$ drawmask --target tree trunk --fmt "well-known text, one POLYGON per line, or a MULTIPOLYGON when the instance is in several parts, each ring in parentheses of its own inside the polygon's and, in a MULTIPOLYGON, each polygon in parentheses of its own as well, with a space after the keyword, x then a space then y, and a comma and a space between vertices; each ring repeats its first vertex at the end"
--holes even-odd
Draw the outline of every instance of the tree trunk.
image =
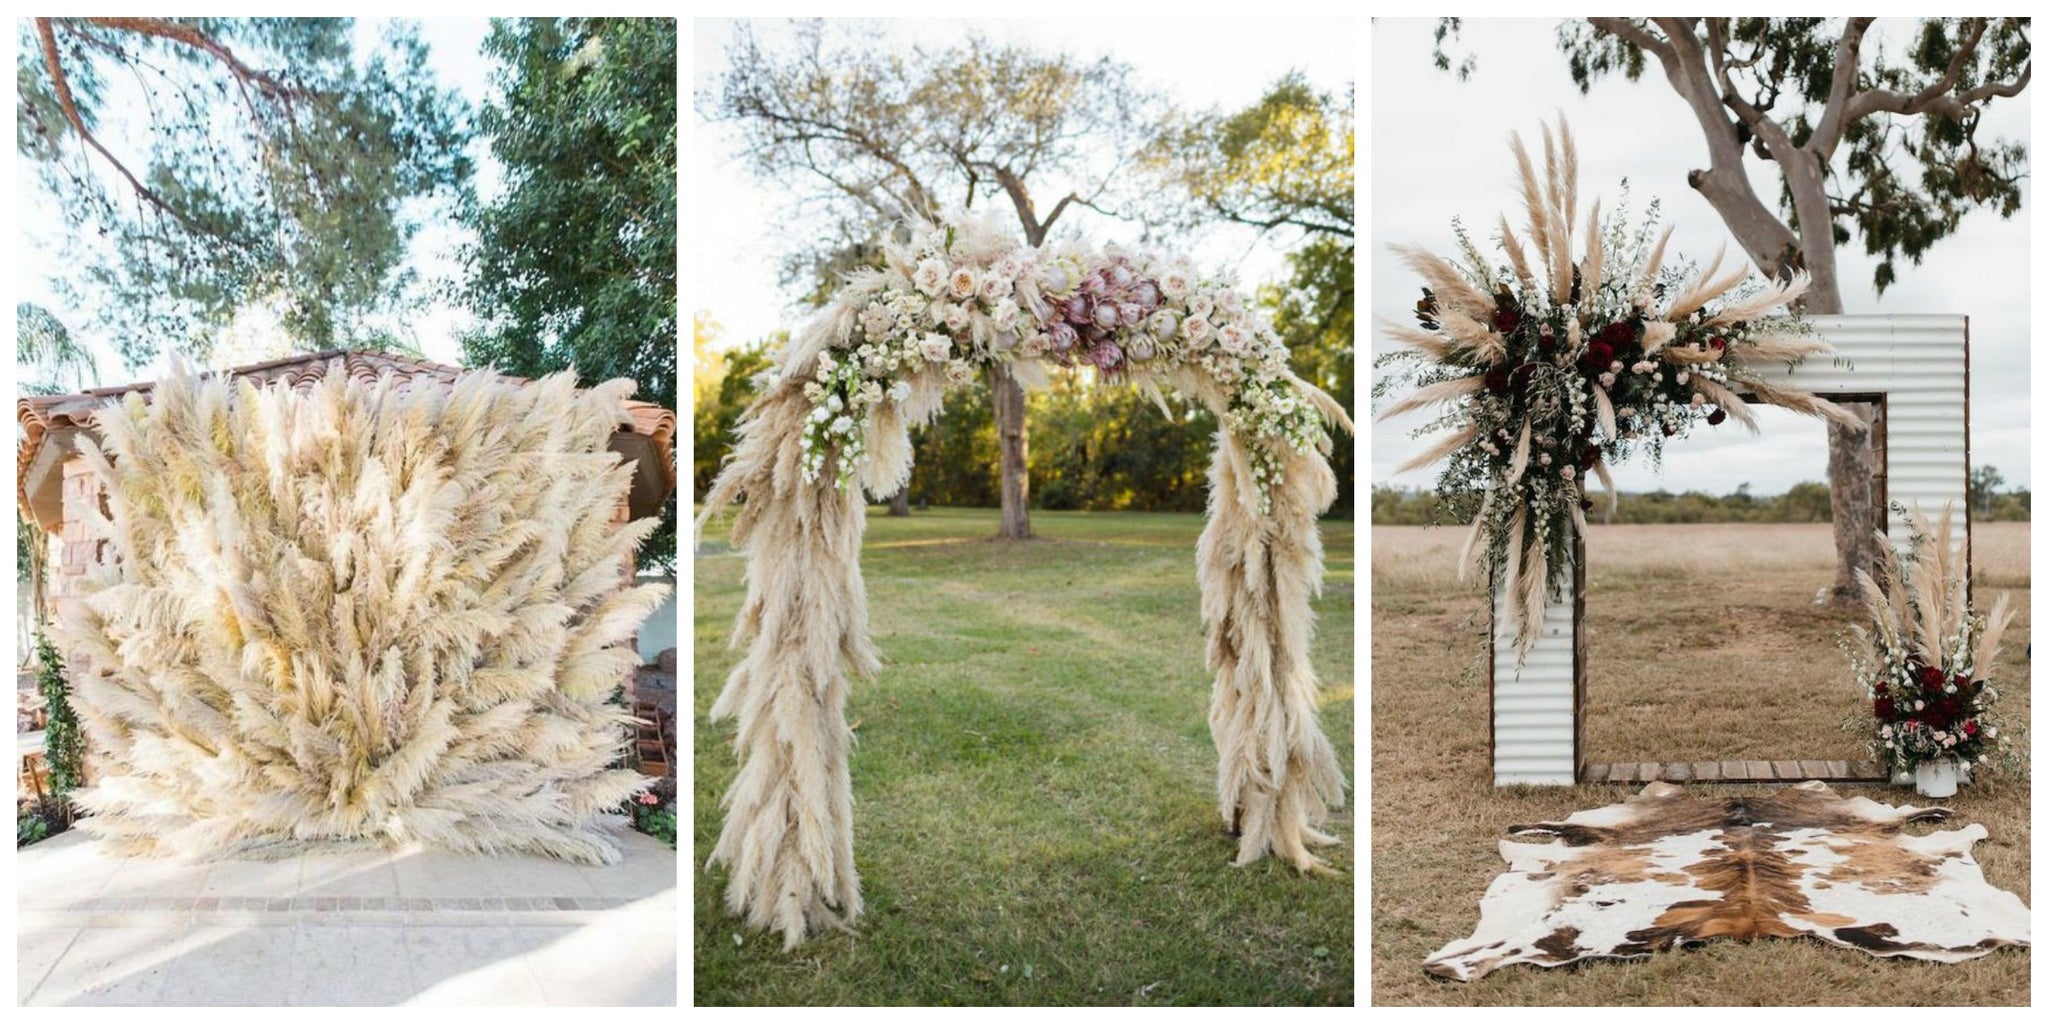
POLYGON ((910 513, 907 483, 890 499, 887 515, 894 517, 908 517, 910 513))
POLYGON ((995 362, 989 366, 989 382, 999 446, 1001 525, 998 536, 1003 539, 1022 540, 1031 537, 1028 502, 1027 443, 1025 428, 1025 401, 1022 387, 1005 364, 995 362))
MULTIPOLYGON (((1882 403, 1838 403, 1862 420, 1866 428, 1860 431, 1831 422, 1828 426, 1828 468, 1831 509, 1837 564, 1829 599, 1836 605, 1854 605, 1862 600, 1856 581, 1856 571, 1874 572, 1880 556, 1876 534, 1886 527, 1885 489, 1873 485, 1880 475, 1879 454, 1873 443, 1884 436, 1882 403)), ((1842 304, 1833 272, 1832 248, 1825 259, 1817 261, 1827 273, 1825 280, 1817 275, 1803 308, 1806 313, 1821 314, 1841 313, 1842 304)))

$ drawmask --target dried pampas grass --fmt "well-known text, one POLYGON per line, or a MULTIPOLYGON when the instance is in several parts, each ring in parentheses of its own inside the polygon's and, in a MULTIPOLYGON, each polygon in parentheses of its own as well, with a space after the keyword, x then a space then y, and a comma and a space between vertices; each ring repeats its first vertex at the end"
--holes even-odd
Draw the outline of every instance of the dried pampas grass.
POLYGON ((596 864, 618 860, 619 805, 648 784, 637 772, 618 769, 630 720, 607 699, 639 660, 628 640, 668 592, 666 586, 625 586, 630 557, 657 522, 617 523, 632 468, 607 449, 632 383, 617 380, 580 393, 565 373, 520 386, 477 372, 448 387, 353 381, 337 366, 307 390, 178 375, 97 414, 98 443, 81 439, 80 453, 104 490, 108 514, 87 516, 90 531, 108 547, 59 625, 96 766, 80 826, 118 855, 239 855, 310 842, 364 840, 486 853, 525 851, 596 864))

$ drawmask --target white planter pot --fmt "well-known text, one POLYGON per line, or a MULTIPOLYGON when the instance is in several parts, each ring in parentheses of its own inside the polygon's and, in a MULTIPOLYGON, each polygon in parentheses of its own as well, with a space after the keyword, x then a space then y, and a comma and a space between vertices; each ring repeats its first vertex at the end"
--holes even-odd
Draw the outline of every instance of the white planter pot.
POLYGON ((1916 791, 1923 796, 1938 798, 1951 797, 1956 793, 1960 775, 1960 764, 1956 759, 1946 757, 1924 762, 1916 766, 1914 774, 1916 791))

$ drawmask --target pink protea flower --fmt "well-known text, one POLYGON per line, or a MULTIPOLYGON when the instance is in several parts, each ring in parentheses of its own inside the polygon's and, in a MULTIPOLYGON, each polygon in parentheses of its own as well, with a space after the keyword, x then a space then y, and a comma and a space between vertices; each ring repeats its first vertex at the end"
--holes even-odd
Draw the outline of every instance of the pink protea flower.
POLYGON ((1088 351, 1087 358, 1099 369, 1105 371, 1114 371, 1124 363, 1124 354, 1119 346, 1113 341, 1105 339, 1088 351))
POLYGON ((1046 331, 1052 351, 1065 353, 1072 350, 1078 340, 1078 334, 1072 325, 1063 321, 1055 321, 1047 326, 1046 331))

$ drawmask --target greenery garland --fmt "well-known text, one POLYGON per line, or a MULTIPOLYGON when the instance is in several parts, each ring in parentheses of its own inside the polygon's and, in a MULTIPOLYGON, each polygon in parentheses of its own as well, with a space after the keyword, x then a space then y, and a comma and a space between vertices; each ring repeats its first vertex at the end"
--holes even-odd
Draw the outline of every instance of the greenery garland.
POLYGON ((64 677, 62 660, 46 635, 39 633, 35 640, 38 663, 38 688, 46 704, 45 755, 53 797, 61 800, 71 791, 83 785, 83 742, 77 719, 69 700, 69 687, 64 677))

